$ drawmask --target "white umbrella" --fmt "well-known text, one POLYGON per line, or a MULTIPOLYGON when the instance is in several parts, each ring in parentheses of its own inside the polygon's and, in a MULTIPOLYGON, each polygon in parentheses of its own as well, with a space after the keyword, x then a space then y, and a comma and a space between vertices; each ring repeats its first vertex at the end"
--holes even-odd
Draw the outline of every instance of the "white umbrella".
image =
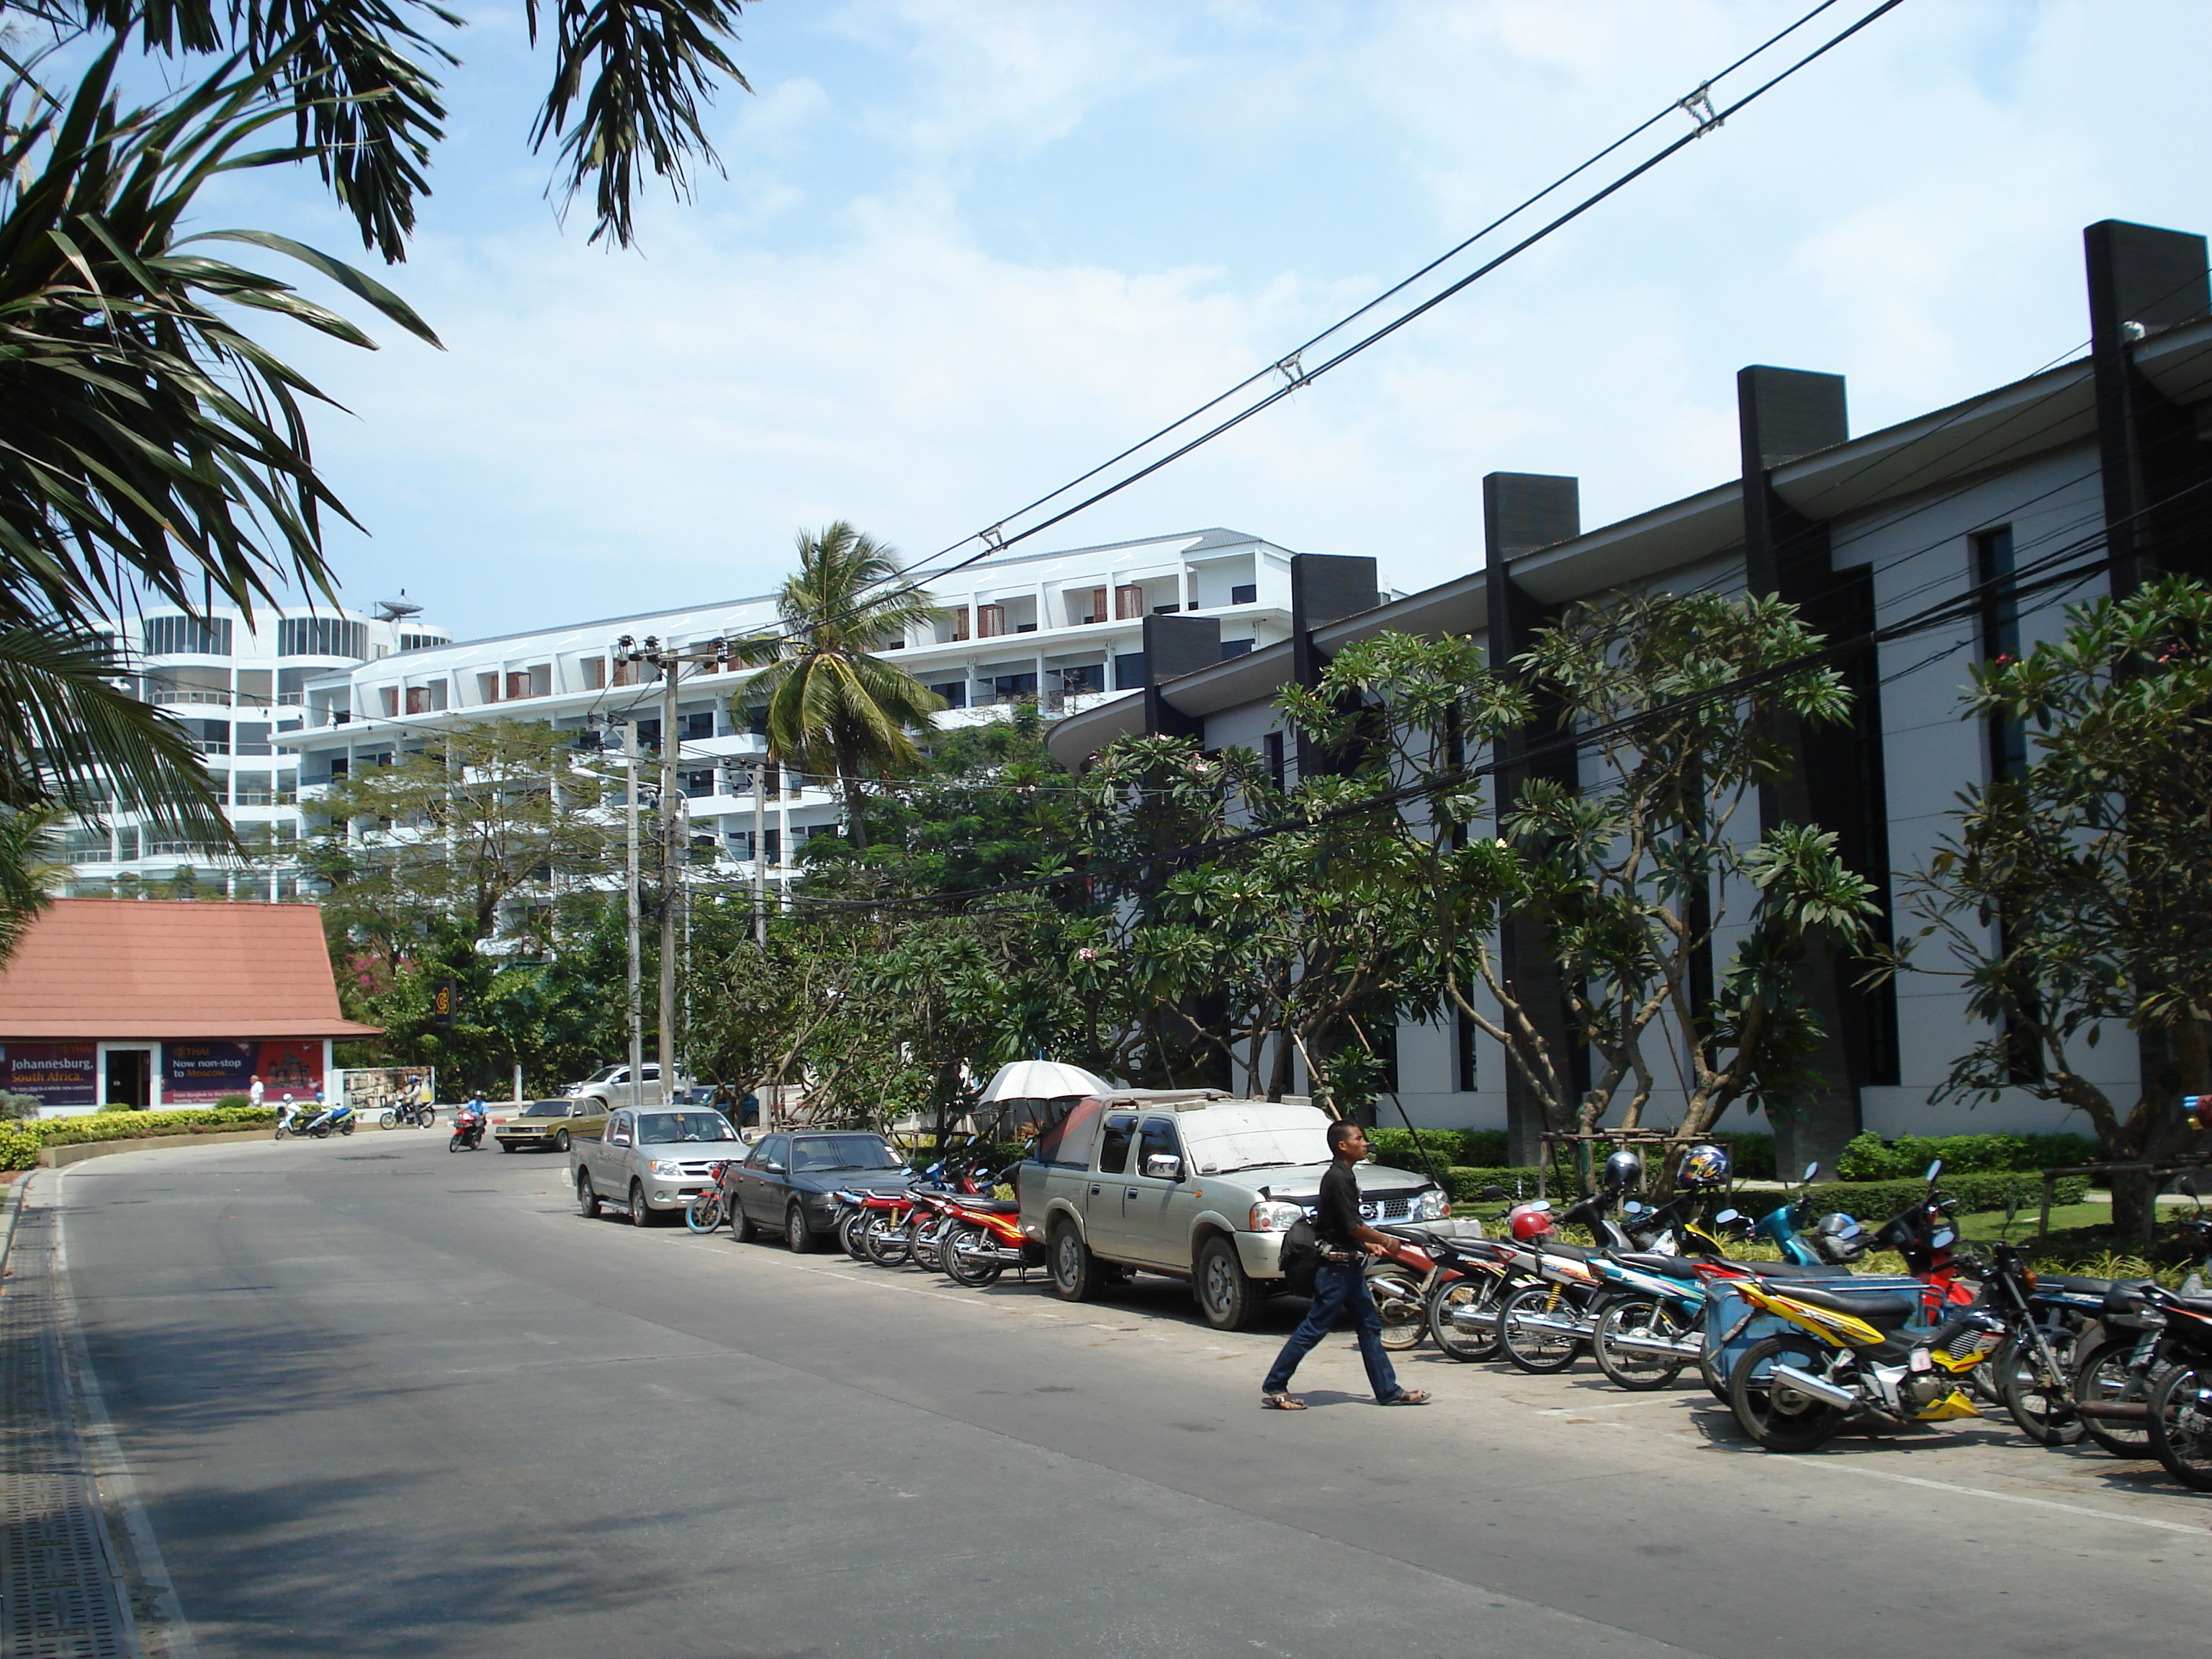
POLYGON ((1069 1097, 1101 1095, 1110 1091, 1110 1085, 1084 1069, 1069 1064, 1036 1060, 1008 1063, 996 1073, 981 1095, 979 1103, 988 1104, 1003 1101, 1061 1098, 1069 1097))

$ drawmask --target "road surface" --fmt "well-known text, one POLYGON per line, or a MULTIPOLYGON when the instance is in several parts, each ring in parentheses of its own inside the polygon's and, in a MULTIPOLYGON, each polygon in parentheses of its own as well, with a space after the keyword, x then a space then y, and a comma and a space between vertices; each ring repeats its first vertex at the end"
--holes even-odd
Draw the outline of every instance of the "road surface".
POLYGON ((1373 1407, 1349 1336, 1333 1338, 1300 1372, 1309 1413, 1261 1413, 1257 1384, 1295 1310, 1249 1335, 1213 1334, 1165 1280, 1082 1308, 1010 1282, 979 1295, 934 1278, 576 1215, 562 1162, 548 1155, 447 1154, 443 1131, 369 1131, 340 1141, 189 1147, 95 1160, 40 1179, 35 1201, 58 1209, 66 1274, 105 1407, 188 1627, 197 1655, 653 1656, 693 1659, 818 1655, 1582 1656, 1829 1659, 1887 1652, 2081 1656, 2130 1630, 2170 1646, 2202 1625, 2212 1502, 2170 1486, 2154 1466, 2033 1448, 2005 1422, 1962 1424, 1789 1460, 1750 1450, 1700 1387, 1629 1396, 1585 1367, 1555 1379, 1405 1355, 1401 1375, 1439 1396, 1423 1410, 1373 1407))

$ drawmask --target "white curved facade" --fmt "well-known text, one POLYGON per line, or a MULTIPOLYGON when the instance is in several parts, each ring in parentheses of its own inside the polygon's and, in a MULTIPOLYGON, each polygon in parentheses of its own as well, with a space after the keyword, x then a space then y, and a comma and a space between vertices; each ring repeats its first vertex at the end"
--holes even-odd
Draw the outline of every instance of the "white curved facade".
POLYGON ((416 617, 386 620, 340 609, 293 606, 257 611, 251 624, 236 609, 216 608, 198 621, 173 607, 155 607, 112 629, 131 648, 140 695, 187 725, 231 821, 269 851, 250 860, 157 836, 133 811, 111 810, 100 827, 70 826, 68 841, 71 896, 173 896, 186 888, 200 896, 276 900, 297 896, 297 867, 287 854, 302 836, 296 754, 277 741, 302 729, 307 683, 405 652, 449 644, 447 631, 416 617))

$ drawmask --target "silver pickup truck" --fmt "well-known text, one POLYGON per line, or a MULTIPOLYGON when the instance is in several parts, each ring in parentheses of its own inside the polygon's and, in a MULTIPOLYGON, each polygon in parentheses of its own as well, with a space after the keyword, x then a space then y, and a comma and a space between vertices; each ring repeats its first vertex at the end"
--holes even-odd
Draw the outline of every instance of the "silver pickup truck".
MULTIPOLYGON (((1242 1100, 1212 1091, 1127 1091, 1079 1101, 1039 1134, 1030 1159, 1017 1167, 1021 1223, 1025 1237, 1045 1247, 1055 1291, 1068 1301, 1090 1299, 1109 1271, 1145 1271, 1188 1280, 1205 1319, 1218 1329, 1243 1328, 1280 1285, 1279 1250, 1284 1232, 1318 1200, 1319 1182, 1329 1163, 1326 1114, 1305 1103, 1242 1100)), ((1449 1215, 1449 1197, 1425 1176, 1366 1164, 1356 1170, 1364 1213, 1372 1222, 1431 1222, 1449 1215)))
POLYGON ((748 1148, 722 1114, 708 1107, 634 1109, 624 1105, 609 1114, 600 1135, 574 1134, 568 1152, 570 1174, 581 1214, 594 1218, 605 1200, 625 1208, 633 1224, 643 1226, 660 1218, 674 1219, 699 1192, 713 1185, 715 1164, 744 1158, 748 1148))

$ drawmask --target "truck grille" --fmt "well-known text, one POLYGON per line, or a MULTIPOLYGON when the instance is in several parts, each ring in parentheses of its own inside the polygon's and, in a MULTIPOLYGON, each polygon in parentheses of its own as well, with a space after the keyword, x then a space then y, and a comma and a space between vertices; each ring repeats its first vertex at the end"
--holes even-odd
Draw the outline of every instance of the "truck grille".
POLYGON ((1359 1207, 1364 1218, 1369 1220, 1398 1221, 1408 1218, 1413 1214, 1415 1200, 1411 1194, 1392 1194, 1379 1198, 1363 1200, 1359 1207))

